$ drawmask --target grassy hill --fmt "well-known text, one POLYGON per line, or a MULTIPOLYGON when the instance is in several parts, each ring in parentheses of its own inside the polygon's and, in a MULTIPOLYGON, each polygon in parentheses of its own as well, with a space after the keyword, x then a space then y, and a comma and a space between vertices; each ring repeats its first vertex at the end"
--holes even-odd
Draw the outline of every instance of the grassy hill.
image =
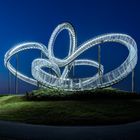
POLYGON ((95 125, 116 124, 125 123, 140 120, 140 96, 134 93, 130 93, 109 89, 93 91, 88 91, 82 92, 61 94, 62 91, 50 91, 46 91, 42 90, 34 91, 31 93, 26 93, 26 96, 12 95, 6 95, 0 96, 0 120, 16 121, 19 122, 35 124, 58 125, 95 125))

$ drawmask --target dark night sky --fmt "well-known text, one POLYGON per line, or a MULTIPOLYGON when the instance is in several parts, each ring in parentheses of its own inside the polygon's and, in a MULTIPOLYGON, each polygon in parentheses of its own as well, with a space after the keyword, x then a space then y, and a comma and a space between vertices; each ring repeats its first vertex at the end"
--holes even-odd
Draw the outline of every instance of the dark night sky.
MULTIPOLYGON (((0 93, 8 93, 8 70, 4 66, 3 61, 5 52, 15 45, 22 42, 31 41, 41 42, 47 46, 48 41, 52 31, 59 24, 66 21, 72 23, 75 28, 77 34, 78 40, 78 45, 91 38, 97 35, 114 32, 121 33, 125 33, 133 37, 137 43, 139 51, 140 35, 140 0, 74 0, 10 0, 1 0, 0 3, 0 93)), ((128 54, 127 48, 117 44, 111 44, 107 43, 107 44, 102 45, 101 52, 102 57, 101 60, 102 63, 105 67, 105 72, 109 71, 117 67, 124 61, 128 54)), ((31 71, 30 66, 33 59, 40 56, 40 51, 32 50, 28 52, 26 51, 19 54, 19 70, 27 75, 31 76, 31 71)), ((68 45, 69 42, 67 32, 63 31, 58 37, 56 41, 55 47, 55 55, 61 58, 67 55, 68 45)), ((131 91, 131 74, 127 78, 114 87, 131 91)), ((140 64, 139 59, 135 71, 135 91, 140 92, 139 80, 140 64)), ((37 88, 30 85, 19 80, 19 92, 24 93, 25 91, 29 91, 37 88)), ((77 76, 89 76, 93 74, 96 70, 89 68, 79 68, 80 72, 76 72, 77 76)), ((97 48, 92 48, 83 54, 81 57, 85 57, 90 58, 97 60, 97 48)), ((14 77, 12 77, 12 91, 14 94, 14 77)), ((14 57, 12 62, 14 66, 14 57)))

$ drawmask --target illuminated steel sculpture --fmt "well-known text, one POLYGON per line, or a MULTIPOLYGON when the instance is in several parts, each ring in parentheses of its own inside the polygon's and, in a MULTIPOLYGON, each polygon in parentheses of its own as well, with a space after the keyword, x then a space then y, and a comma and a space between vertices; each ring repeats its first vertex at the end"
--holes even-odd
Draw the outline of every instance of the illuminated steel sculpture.
POLYGON ((14 47, 7 51, 6 55, 5 53, 4 63, 11 73, 15 75, 20 79, 26 82, 37 86, 39 82, 41 86, 45 88, 48 87, 60 88, 62 89, 71 91, 76 90, 86 90, 98 88, 102 88, 110 86, 116 83, 117 83, 123 79, 135 68, 137 61, 137 46, 135 41, 129 36, 125 34, 115 33, 106 34, 98 36, 89 40, 85 42, 79 46, 77 46, 77 40, 74 29, 71 24, 67 23, 63 23, 63 24, 58 25, 53 32, 51 36, 48 44, 48 48, 44 45, 40 43, 34 42, 29 42, 20 44, 14 47), (103 65, 99 65, 99 63, 95 61, 87 59, 77 59, 77 57, 85 51, 97 45, 104 43, 105 42, 116 42, 126 46, 129 51, 129 53, 125 61, 117 68, 105 74, 103 74, 104 70, 103 65), (28 49, 37 49, 41 51, 41 53, 46 57, 44 58, 39 58, 35 59, 32 63, 32 70, 31 68, 33 78, 31 78, 23 74, 18 71, 11 65, 10 60, 11 57, 21 51, 27 50, 28 49), (65 29, 69 32, 70 43, 68 56, 63 59, 60 59, 55 57, 53 52, 53 48, 55 41, 55 40, 60 32, 65 29), (100 67, 100 73, 102 74, 97 73, 93 76, 92 77, 72 79, 73 78, 68 77, 68 74, 70 70, 73 66, 77 66, 80 65, 86 65, 98 68, 99 69, 100 67), (52 70, 54 74, 47 72, 41 68, 46 67, 52 70), (64 69, 62 73, 61 74, 60 67, 64 67, 64 69))

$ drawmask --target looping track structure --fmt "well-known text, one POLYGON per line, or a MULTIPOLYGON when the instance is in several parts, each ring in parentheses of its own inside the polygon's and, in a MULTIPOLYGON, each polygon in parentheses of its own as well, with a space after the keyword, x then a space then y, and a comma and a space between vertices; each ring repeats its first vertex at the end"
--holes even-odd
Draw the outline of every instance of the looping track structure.
POLYGON ((70 90, 68 91, 79 90, 86 90, 98 88, 102 88, 110 86, 116 83, 117 83, 123 79, 135 68, 137 61, 137 47, 136 43, 133 38, 125 34, 115 33, 111 33, 98 36, 89 40, 85 42, 79 46, 77 46, 77 40, 73 26, 69 23, 62 23, 56 27, 51 36, 48 44, 48 48, 44 45, 40 43, 34 42, 29 42, 20 44, 12 48, 6 52, 4 59, 4 63, 5 65, 13 75, 15 75, 20 79, 24 81, 33 85, 38 85, 38 82, 42 84, 40 85, 45 88, 48 87, 60 88, 64 90, 70 90), (95 61, 87 59, 76 59, 77 57, 85 51, 90 49, 90 48, 100 44, 101 44, 107 42, 116 42, 121 44, 127 47, 129 53, 126 59, 120 66, 113 70, 105 74, 102 73, 104 73, 104 69, 103 65, 100 65, 101 76, 99 73, 97 73, 91 77, 73 79, 67 76, 70 70, 73 66, 84 65, 86 65, 94 67, 99 68, 99 63, 95 61), (21 73, 14 68, 10 62, 11 57, 19 52, 29 49, 36 49, 40 50, 45 57, 46 58, 38 58, 34 60, 33 59, 32 66, 32 70, 31 68, 33 78, 27 76, 21 73), (54 44, 57 37, 60 32, 64 29, 68 31, 69 35, 70 41, 68 56, 63 59, 56 58, 54 55, 53 50, 54 44), (52 74, 43 70, 43 67, 51 68, 54 74, 52 74), (61 74, 60 68, 63 67, 65 68, 61 74))

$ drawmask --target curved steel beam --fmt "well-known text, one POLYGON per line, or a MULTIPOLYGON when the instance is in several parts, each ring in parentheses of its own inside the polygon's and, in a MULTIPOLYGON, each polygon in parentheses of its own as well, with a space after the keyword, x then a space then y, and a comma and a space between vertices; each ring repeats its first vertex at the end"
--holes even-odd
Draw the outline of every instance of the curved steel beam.
POLYGON ((61 88, 65 90, 86 90, 98 88, 102 88, 113 85, 113 84, 117 83, 123 79, 135 68, 137 61, 137 47, 136 43, 133 38, 125 34, 115 33, 105 34, 91 39, 85 42, 79 46, 77 48, 77 40, 74 29, 72 25, 68 23, 65 23, 58 25, 53 32, 51 36, 48 44, 48 48, 44 45, 40 43, 34 42, 29 42, 21 44, 18 45, 9 50, 5 55, 4 62, 5 66, 9 69, 9 71, 15 75, 17 74, 17 77, 24 81, 37 86, 37 82, 38 80, 41 84, 42 82, 43 87, 48 87, 61 88), (115 42, 119 43, 123 45, 128 49, 129 53, 125 61, 117 68, 105 74, 103 74, 104 70, 103 65, 101 65, 101 71, 103 75, 100 77, 99 73, 97 73, 91 77, 73 79, 68 77, 68 74, 70 70, 74 63, 75 66, 80 65, 86 65, 94 67, 99 68, 99 64, 96 62, 92 60, 86 59, 77 59, 77 57, 85 51, 88 50, 92 47, 96 46, 96 45, 104 43, 105 42, 115 42), (27 77, 27 76, 19 72, 16 73, 16 72, 15 68, 11 65, 10 60, 11 57, 17 53, 21 51, 22 51, 29 49, 37 49, 41 51, 46 57, 46 59, 39 58, 32 61, 32 74, 34 78, 27 77), (53 51, 53 47, 56 39, 59 33, 64 29, 68 31, 70 39, 70 43, 68 56, 63 59, 56 58, 54 55, 53 51), (53 70, 55 74, 54 75, 47 72, 42 69, 43 67, 47 67, 52 69, 53 70), (64 70, 61 74, 60 67, 64 67, 64 70))

